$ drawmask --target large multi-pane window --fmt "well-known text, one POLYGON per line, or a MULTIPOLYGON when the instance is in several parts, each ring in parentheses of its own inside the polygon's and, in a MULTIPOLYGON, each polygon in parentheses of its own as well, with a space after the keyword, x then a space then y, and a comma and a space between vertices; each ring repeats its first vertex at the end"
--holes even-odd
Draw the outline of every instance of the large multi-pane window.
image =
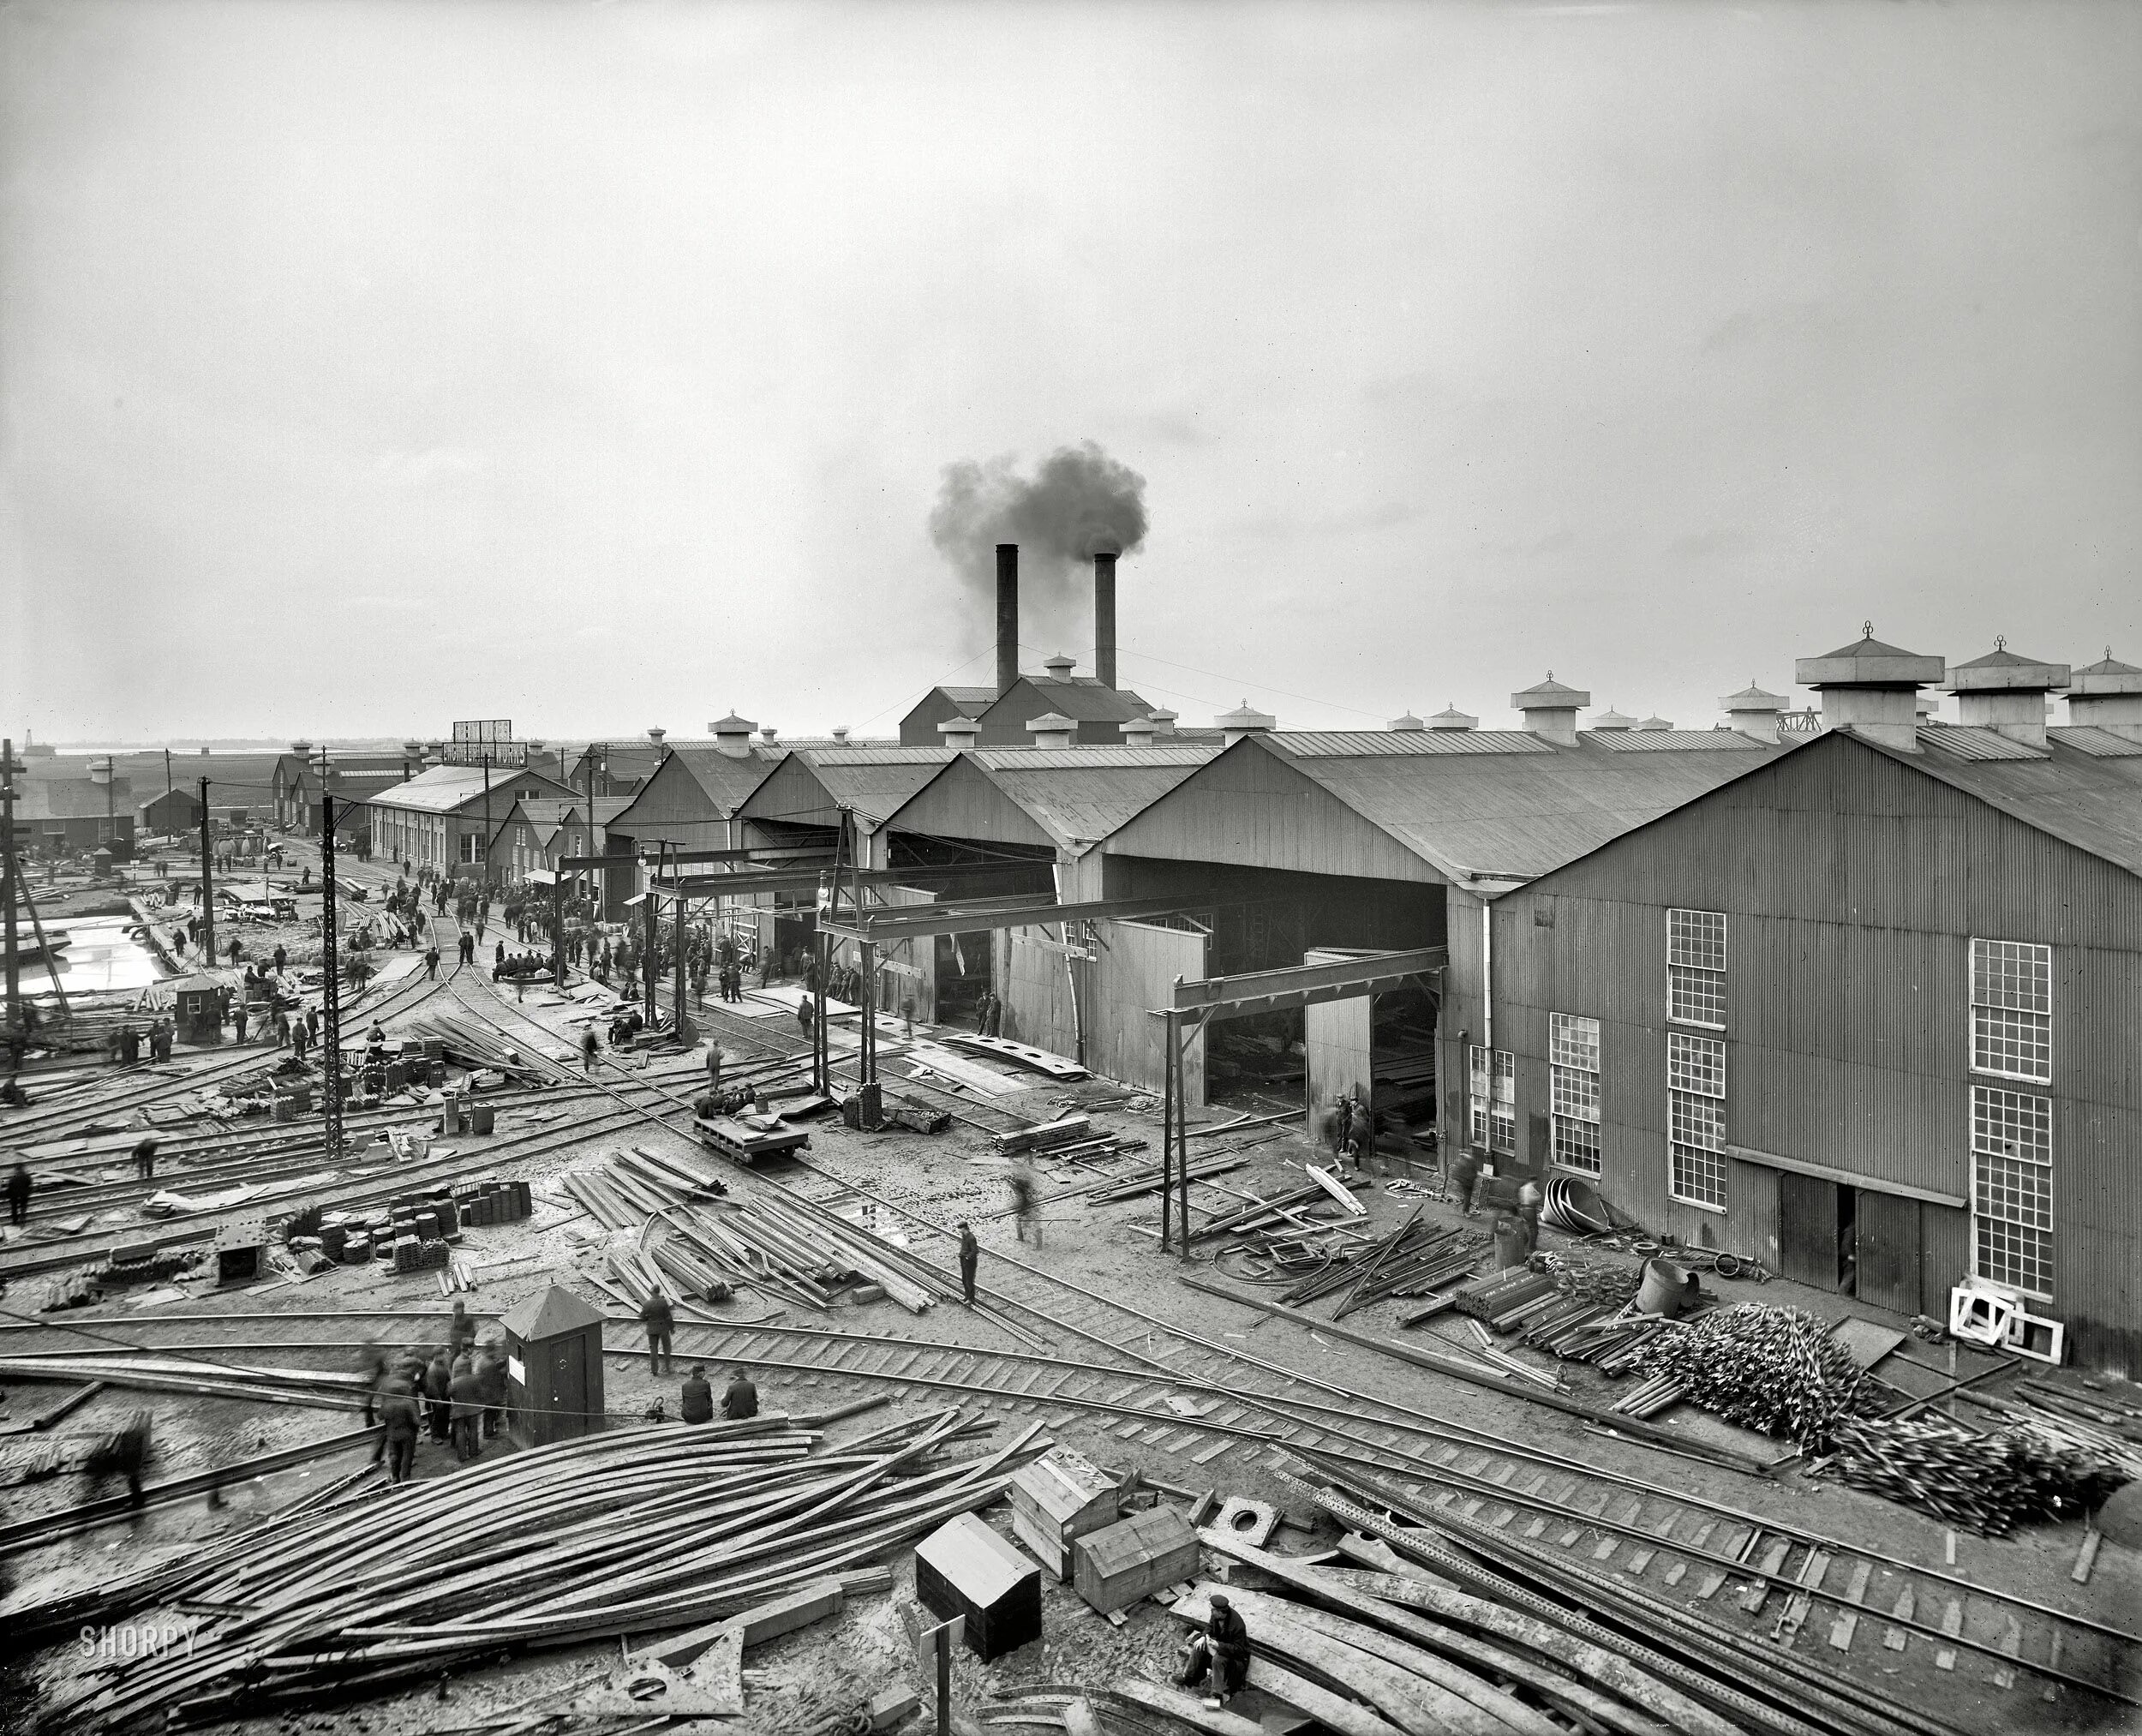
POLYGON ((1976 1085, 1971 1087, 1974 1266, 1977 1275, 2042 1296, 2051 1295, 2053 1281, 2051 1100, 2032 1093, 1976 1085))
POLYGON ((1553 1160, 1561 1166, 1595 1174, 1601 1170, 1600 1109, 1601 1092, 1600 1029, 1595 1018, 1557 1013, 1550 1018, 1550 1065, 1553 1160))
POLYGON ((1971 1063, 1972 1070, 2046 1084, 2051 1083, 2051 949, 2048 945, 1974 937, 1971 943, 1971 1063))
POLYGON ((1711 1209, 1726 1208, 1725 1105, 1726 1085, 1725 1046, 1723 1040, 1673 1030, 1668 1033, 1670 1194, 1678 1200, 1711 1209))
POLYGON ((1717 1029, 1725 1028, 1726 1005, 1726 917, 1723 913, 1682 909, 1668 909, 1668 964, 1669 1017, 1675 1021, 1717 1029))
POLYGON ((1489 1051, 1482 1045, 1469 1046, 1469 1132, 1471 1143, 1499 1155, 1515 1155, 1517 1149, 1514 1057, 1511 1051, 1494 1050, 1491 1061, 1489 1051))

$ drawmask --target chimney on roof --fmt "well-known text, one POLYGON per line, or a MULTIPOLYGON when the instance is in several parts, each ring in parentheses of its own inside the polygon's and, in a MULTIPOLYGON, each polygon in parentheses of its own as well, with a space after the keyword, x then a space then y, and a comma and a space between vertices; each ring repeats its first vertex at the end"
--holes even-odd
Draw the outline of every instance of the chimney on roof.
POLYGON ((1419 732, 1427 729, 1426 722, 1409 712, 1391 721, 1388 727, 1391 732, 1419 732))
POLYGON ((1236 709, 1217 716, 1214 722, 1222 730, 1224 745, 1230 746, 1248 736, 1269 733, 1276 727, 1276 720, 1272 715, 1256 711, 1244 699, 1236 709))
POLYGON ((938 725, 938 731, 946 747, 957 751, 968 751, 978 745, 980 727, 976 719, 962 715, 956 715, 938 725))
POLYGON ((2073 726, 2097 727, 2127 739, 2142 742, 2142 668, 2113 659, 2109 646, 2103 661, 2074 670, 2067 697, 2068 720, 2073 726))
POLYGON ((1461 712, 1451 701, 1445 710, 1428 719, 1427 727, 1432 731, 1471 731, 1477 727, 1480 720, 1475 716, 1461 712))
POLYGON ((1576 745, 1576 721, 1578 711, 1591 703, 1589 693, 1557 682, 1549 670, 1546 681, 1511 695, 1511 705, 1522 714, 1524 730, 1564 746, 1576 745))
POLYGON ((1947 685, 1958 698, 1960 721, 1963 725, 1988 727, 2008 738, 2042 750, 2047 746, 2046 726, 2049 694, 2067 690, 2070 680, 2070 667, 2023 657, 2006 651, 2005 638, 1998 638, 1993 653, 1948 670, 1947 685))
POLYGON ((1175 735, 1178 715, 1171 709, 1163 708, 1147 714, 1153 726, 1153 732, 1156 739, 1164 739, 1175 735))
POLYGON ((1121 727, 1121 734, 1124 745, 1137 747, 1149 747, 1152 744, 1157 727, 1151 716, 1140 716, 1126 721, 1121 727))
POLYGON ((1075 722, 1067 716, 1053 712, 1028 721, 1026 727, 1032 734, 1033 745, 1038 747, 1062 749, 1071 747, 1076 729, 1075 722))
POLYGON ((733 711, 708 726, 718 751, 733 757, 748 757, 751 752, 751 737, 757 726, 752 721, 743 719, 733 711))
POLYGON ((1863 638, 1822 657, 1796 659, 1796 680, 1822 693, 1822 721, 1826 729, 1849 727, 1860 734, 1902 751, 1918 752, 1917 699, 1920 687, 1942 680, 1947 667, 1942 657, 1918 655, 1875 640, 1870 622, 1863 625, 1863 638))
POLYGON ((1116 595, 1117 553, 1102 550, 1093 555, 1093 579, 1095 623, 1094 664, 1096 675, 1102 685, 1113 690, 1117 685, 1116 595))
POLYGON ((1765 691, 1751 679, 1748 687, 1736 693, 1722 697, 1719 703, 1727 715, 1729 728, 1759 742, 1774 743, 1779 739, 1779 719, 1787 703, 1784 697, 1765 691))
POLYGON ((999 697, 1008 692, 1018 680, 1019 591, 1019 550, 1016 543, 996 544, 996 686, 999 697))
POLYGON ((1050 679, 1060 682, 1068 682, 1072 679, 1076 660, 1060 653, 1044 661, 1044 666, 1050 679))

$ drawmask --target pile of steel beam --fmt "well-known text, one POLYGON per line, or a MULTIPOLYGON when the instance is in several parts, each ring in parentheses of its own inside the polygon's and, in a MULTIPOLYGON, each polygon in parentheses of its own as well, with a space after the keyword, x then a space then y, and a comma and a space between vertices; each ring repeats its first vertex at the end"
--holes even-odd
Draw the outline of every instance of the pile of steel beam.
POLYGON ((119 1661, 92 1677, 54 1716, 67 1729, 95 1732, 314 1709, 324 1697, 398 1687, 525 1649, 684 1628, 726 1616, 865 1560, 1001 1497, 1015 1470, 1049 1444, 1032 1429, 978 1457, 958 1448, 978 1428, 954 1410, 924 1415, 827 1451, 818 1433, 775 1414, 743 1422, 654 1427, 601 1434, 511 1456, 454 1476, 304 1506, 111 1585, 17 1613, 15 1636, 49 1633, 58 1622, 106 1622, 176 1601, 202 1613, 189 1644, 119 1661))

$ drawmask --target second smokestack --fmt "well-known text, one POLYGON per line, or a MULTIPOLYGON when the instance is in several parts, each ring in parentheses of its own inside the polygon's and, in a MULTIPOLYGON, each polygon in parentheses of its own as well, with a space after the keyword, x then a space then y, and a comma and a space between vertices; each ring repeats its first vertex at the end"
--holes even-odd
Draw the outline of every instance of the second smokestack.
POLYGON ((1019 548, 1016 543, 996 544, 996 687, 999 697, 1008 693, 1019 679, 1018 651, 1019 624, 1018 566, 1019 548))
POLYGON ((1094 668, 1099 682, 1104 688, 1114 689, 1117 686, 1116 586, 1117 554, 1114 552, 1098 552, 1093 558, 1093 585, 1095 619, 1094 668))

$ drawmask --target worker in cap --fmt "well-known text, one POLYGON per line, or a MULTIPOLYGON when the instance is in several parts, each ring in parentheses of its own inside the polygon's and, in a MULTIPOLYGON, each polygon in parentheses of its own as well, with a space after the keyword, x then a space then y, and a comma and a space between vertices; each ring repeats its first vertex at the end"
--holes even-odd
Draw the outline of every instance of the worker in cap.
POLYGON ((1447 1177, 1446 1196, 1456 1202, 1466 1217, 1475 1216, 1474 1198, 1479 1178, 1481 1162, 1478 1152, 1461 1144, 1450 1158, 1447 1177))
POLYGON ((477 1335, 476 1325, 467 1311, 465 1301, 457 1298, 453 1304, 452 1317, 449 1323, 450 1354, 457 1359, 472 1350, 477 1335))
POLYGON ((1031 1230, 1033 1246, 1038 1250, 1042 1245, 1042 1220, 1039 1206, 1040 1177, 1029 1165, 1020 1164, 1012 1169, 1007 1178, 1013 1198, 1015 1217, 1015 1236, 1020 1242, 1026 1241, 1031 1230))
POLYGON ((132 1153, 135 1164, 137 1179, 149 1181, 153 1179, 156 1157, 162 1136, 151 1133, 136 1143, 132 1153))
POLYGON ((739 1366, 733 1370, 722 1399, 721 1410, 725 1420, 739 1421, 755 1417, 758 1413, 758 1398, 756 1388, 746 1370, 739 1366))
POLYGON ((458 1461, 466 1464, 480 1456, 479 1423, 484 1409, 482 1385, 469 1357, 458 1358, 449 1382, 448 1395, 450 1407, 449 1430, 458 1461))
POLYGON ((970 1224, 965 1219, 958 1223, 959 1238, 958 1261, 964 1302, 972 1308, 976 1302, 976 1276, 978 1261, 978 1243, 970 1224))
POLYGON ((1243 1687, 1250 1660, 1250 1646, 1246 1625, 1224 1593, 1214 1592, 1209 1601, 1209 1614, 1204 1632, 1194 1636, 1188 1644, 1185 1665, 1176 1679, 1178 1686, 1196 1686, 1211 1678, 1215 1692, 1205 1699, 1206 1707, 1217 1709, 1224 1704, 1243 1687))
POLYGON ((480 1384, 483 1404, 482 1434, 484 1439, 495 1439, 500 1434, 507 1394, 507 1366, 505 1356, 496 1340, 486 1340, 475 1359, 475 1370, 480 1384))
POLYGON ((673 1306, 666 1293, 658 1289, 651 1292, 640 1308, 639 1316, 648 1337, 650 1373, 659 1378, 671 1372, 671 1345, 674 1325, 673 1306))
POLYGON ((407 1381, 398 1376, 387 1382, 379 1407, 390 1483, 398 1484, 408 1481, 412 1472, 419 1431, 417 1404, 407 1381))
POLYGON ((710 1386, 705 1376, 703 1365, 694 1363, 681 1386, 679 1410, 680 1420, 688 1424, 704 1424, 711 1422, 714 1416, 714 1402, 710 1386))

